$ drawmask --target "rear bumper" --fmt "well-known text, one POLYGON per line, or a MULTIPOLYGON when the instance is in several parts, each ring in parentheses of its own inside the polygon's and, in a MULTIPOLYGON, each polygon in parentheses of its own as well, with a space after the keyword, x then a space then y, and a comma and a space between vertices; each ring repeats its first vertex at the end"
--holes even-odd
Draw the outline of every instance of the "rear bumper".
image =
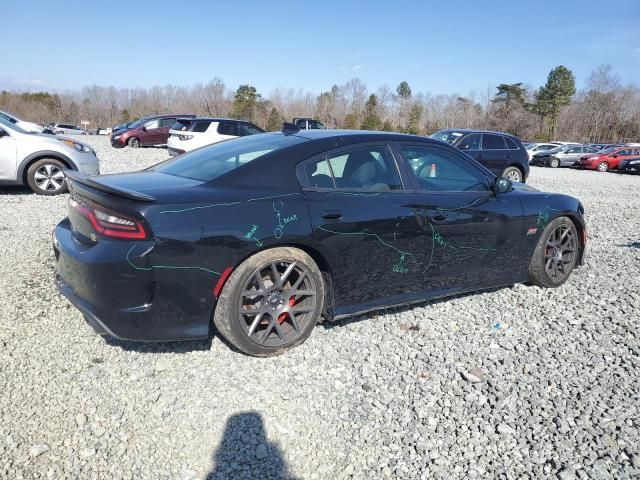
POLYGON ((65 219, 56 226, 53 235, 53 246, 57 261, 54 277, 56 287, 84 316, 86 321, 97 333, 124 340, 143 341, 164 341, 201 339, 209 337, 210 321, 214 300, 211 288, 207 285, 202 289, 202 277, 196 283, 189 272, 178 275, 173 271, 157 271, 146 266, 147 256, 156 247, 153 241, 135 242, 101 239, 93 246, 84 246, 72 236, 69 219, 65 219), (138 253, 130 255, 133 245, 138 253))

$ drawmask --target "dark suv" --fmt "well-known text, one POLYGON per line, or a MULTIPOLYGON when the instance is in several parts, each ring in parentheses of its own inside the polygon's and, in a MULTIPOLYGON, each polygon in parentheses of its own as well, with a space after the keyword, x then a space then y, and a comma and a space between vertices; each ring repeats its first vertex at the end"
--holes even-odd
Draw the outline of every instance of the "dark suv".
POLYGON ((144 117, 134 122, 126 128, 113 132, 110 138, 112 146, 116 148, 122 148, 126 146, 137 148, 141 146, 155 146, 166 145, 169 135, 169 131, 172 125, 179 119, 194 118, 194 114, 164 114, 144 117))
POLYGON ((430 137, 439 140, 444 141, 457 147, 482 164, 498 176, 503 176, 513 181, 525 182, 529 172, 529 160, 527 152, 521 142, 517 137, 500 132, 484 131, 465 129, 447 129, 434 133, 430 137))

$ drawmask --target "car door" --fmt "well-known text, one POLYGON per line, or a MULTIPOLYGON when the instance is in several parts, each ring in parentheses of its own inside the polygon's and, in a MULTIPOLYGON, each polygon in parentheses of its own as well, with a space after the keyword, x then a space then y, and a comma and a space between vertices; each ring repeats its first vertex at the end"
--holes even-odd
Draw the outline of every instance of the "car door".
POLYGON ((638 149, 630 148, 626 148, 615 153, 615 158, 612 154, 612 160, 614 160, 610 162, 610 168, 617 168, 620 162, 627 159, 635 157, 634 152, 638 152, 638 149))
POLYGON ((481 162, 495 174, 499 177, 508 165, 508 161, 507 156, 508 152, 504 138, 500 135, 495 134, 483 133, 482 138, 481 162))
POLYGON ((220 121, 218 124, 217 132, 221 138, 220 140, 224 140, 232 138, 235 138, 239 136, 239 130, 237 122, 225 121, 220 121))
POLYGON ((171 128, 176 122, 177 119, 174 117, 169 117, 165 118, 161 118, 158 131, 158 137, 155 143, 157 145, 163 145, 167 143, 169 136, 169 132, 171 128))
POLYGON ((521 255, 523 232, 522 207, 515 194, 494 194, 491 184, 495 179, 455 151, 438 146, 400 142, 397 147, 412 177, 414 192, 413 206, 422 219, 428 240, 423 262, 421 282, 425 290, 443 294, 476 288, 504 285, 521 280, 526 274, 527 262, 521 255))
POLYGON ((17 162, 16 154, 17 156, 16 141, 7 130, 0 128, 0 180, 6 180, 11 181, 16 180, 17 162))
POLYGON ((146 122, 141 128, 138 134, 140 141, 141 145, 155 145, 161 137, 159 130, 160 130, 160 119, 153 119, 146 122))
POLYGON ((308 204, 316 245, 327 261, 332 274, 335 304, 342 307, 336 313, 352 313, 378 303, 396 303, 422 289, 420 282, 429 232, 424 227, 420 211, 415 209, 412 195, 404 190, 396 160, 386 143, 368 143, 334 150, 308 160, 299 167, 298 172, 308 204))
POLYGON ((557 157, 561 160, 561 166, 569 166, 573 165, 577 161, 578 161, 580 157, 583 153, 583 146, 574 146, 567 149, 557 157))
POLYGON ((464 151, 465 153, 484 165, 485 164, 483 154, 481 147, 482 139, 482 135, 479 133, 471 133, 464 136, 453 144, 460 150, 464 151))

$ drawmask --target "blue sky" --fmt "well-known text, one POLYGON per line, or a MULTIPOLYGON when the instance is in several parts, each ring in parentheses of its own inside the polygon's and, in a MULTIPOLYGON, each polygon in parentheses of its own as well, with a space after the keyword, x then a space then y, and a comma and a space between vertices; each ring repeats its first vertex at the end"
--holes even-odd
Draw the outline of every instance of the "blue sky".
POLYGON ((231 89, 248 82, 267 95, 275 87, 300 88, 317 93, 357 76, 372 90, 385 83, 394 88, 402 80, 408 81, 414 92, 453 93, 486 92, 487 86, 520 81, 536 87, 544 83, 549 70, 560 63, 575 71, 578 87, 582 86, 591 70, 601 63, 610 63, 623 82, 640 84, 640 0, 481 1, 419 1, 357 2, 327 0, 265 2, 246 0, 241 2, 136 0, 115 2, 3 0, 0 21, 3 37, 10 40, 0 56, 0 88, 72 90, 91 84, 137 87, 170 84, 187 86, 219 76, 231 89))

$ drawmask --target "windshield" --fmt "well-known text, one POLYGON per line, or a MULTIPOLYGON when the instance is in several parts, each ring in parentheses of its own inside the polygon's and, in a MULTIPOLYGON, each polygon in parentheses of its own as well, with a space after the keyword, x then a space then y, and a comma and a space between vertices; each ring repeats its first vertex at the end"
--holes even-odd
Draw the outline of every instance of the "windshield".
POLYGON ((446 142, 452 144, 467 132, 460 132, 448 130, 436 132, 429 137, 446 142))
POLYGON ((150 119, 148 118, 142 118, 128 125, 126 128, 133 129, 137 128, 150 119))
POLYGON ((8 120, 3 117, 5 116, 0 116, 0 127, 6 127, 10 130, 12 130, 21 133, 30 133, 28 132, 17 125, 8 120))
POLYGON ((210 181, 249 162, 275 150, 281 149, 306 140, 300 137, 277 134, 266 134, 264 135, 253 135, 225 141, 181 155, 150 168, 150 170, 187 178, 203 181, 210 181))
POLYGON ((617 150, 620 147, 608 147, 598 152, 601 153, 611 153, 617 150))

